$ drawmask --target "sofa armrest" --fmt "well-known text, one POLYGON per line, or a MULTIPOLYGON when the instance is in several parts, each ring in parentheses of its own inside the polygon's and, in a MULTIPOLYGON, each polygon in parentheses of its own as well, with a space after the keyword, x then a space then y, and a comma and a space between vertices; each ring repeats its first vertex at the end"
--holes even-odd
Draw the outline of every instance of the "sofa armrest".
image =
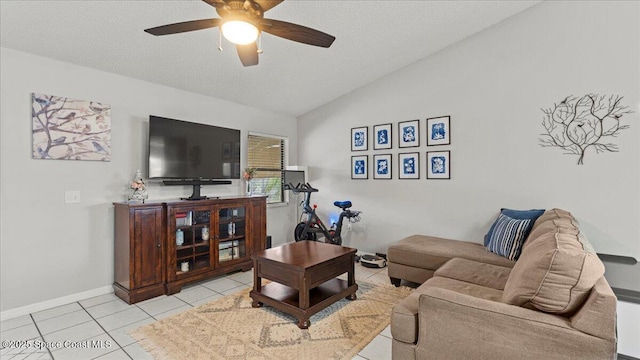
POLYGON ((615 359, 616 349, 615 341, 606 340, 579 331, 571 327, 569 319, 559 316, 493 301, 482 299, 441 288, 429 288, 419 298, 419 332, 416 353, 416 359, 460 359, 464 358, 487 359, 541 359, 545 358, 562 359, 615 359))

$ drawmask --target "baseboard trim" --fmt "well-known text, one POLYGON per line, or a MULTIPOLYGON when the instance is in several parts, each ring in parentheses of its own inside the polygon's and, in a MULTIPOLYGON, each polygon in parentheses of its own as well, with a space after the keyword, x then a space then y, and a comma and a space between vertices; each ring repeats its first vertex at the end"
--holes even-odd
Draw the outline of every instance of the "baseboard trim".
POLYGON ((617 360, 640 360, 640 359, 639 359, 635 357, 625 355, 621 354, 617 354, 617 360))
POLYGON ((10 319, 44 310, 63 305, 110 293, 113 293, 113 287, 109 285, 106 286, 66 296, 45 301, 21 307, 0 312, 0 321, 4 321, 10 319))
POLYGON ((624 301, 633 303, 640 304, 640 291, 631 290, 612 287, 612 289, 619 301, 624 301))
POLYGON ((597 255, 602 261, 606 262, 610 262, 629 265, 634 265, 638 263, 637 259, 633 257, 627 256, 623 256, 597 253, 597 255))

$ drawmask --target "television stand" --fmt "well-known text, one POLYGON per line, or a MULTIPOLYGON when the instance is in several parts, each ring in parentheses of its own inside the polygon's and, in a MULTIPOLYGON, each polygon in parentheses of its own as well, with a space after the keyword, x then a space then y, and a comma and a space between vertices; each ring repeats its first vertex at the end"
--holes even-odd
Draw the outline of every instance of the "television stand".
POLYGON ((192 184, 193 188, 192 194, 190 197, 182 198, 179 199, 183 200, 203 200, 207 199, 207 196, 201 196, 201 185, 199 184, 192 184))
POLYGON ((189 197, 179 199, 184 200, 202 200, 214 198, 214 199, 218 199, 218 197, 209 197, 201 195, 201 185, 229 185, 233 182, 229 180, 164 180, 163 183, 168 186, 183 185, 192 185, 193 187, 192 195, 189 197))

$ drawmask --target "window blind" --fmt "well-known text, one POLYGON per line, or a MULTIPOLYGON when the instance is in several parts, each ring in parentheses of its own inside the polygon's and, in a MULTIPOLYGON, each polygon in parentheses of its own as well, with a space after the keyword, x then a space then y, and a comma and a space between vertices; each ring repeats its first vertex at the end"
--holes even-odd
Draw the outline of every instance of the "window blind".
POLYGON ((264 194, 268 196, 268 203, 283 202, 283 195, 282 182, 284 166, 285 144, 284 139, 281 138, 249 134, 248 139, 247 163, 248 167, 257 169, 254 178, 251 182, 253 186, 260 188, 264 194))

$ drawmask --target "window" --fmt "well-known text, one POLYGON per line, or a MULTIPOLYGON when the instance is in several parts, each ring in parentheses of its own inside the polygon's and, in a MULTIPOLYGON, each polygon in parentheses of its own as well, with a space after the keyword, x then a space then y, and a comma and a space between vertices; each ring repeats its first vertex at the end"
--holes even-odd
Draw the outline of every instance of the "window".
POLYGON ((282 178, 285 167, 284 163, 285 151, 285 138, 279 137, 253 134, 249 134, 248 139, 247 166, 256 169, 255 175, 251 182, 251 186, 252 192, 261 193, 267 196, 267 203, 280 203, 284 201, 283 183, 282 178))

